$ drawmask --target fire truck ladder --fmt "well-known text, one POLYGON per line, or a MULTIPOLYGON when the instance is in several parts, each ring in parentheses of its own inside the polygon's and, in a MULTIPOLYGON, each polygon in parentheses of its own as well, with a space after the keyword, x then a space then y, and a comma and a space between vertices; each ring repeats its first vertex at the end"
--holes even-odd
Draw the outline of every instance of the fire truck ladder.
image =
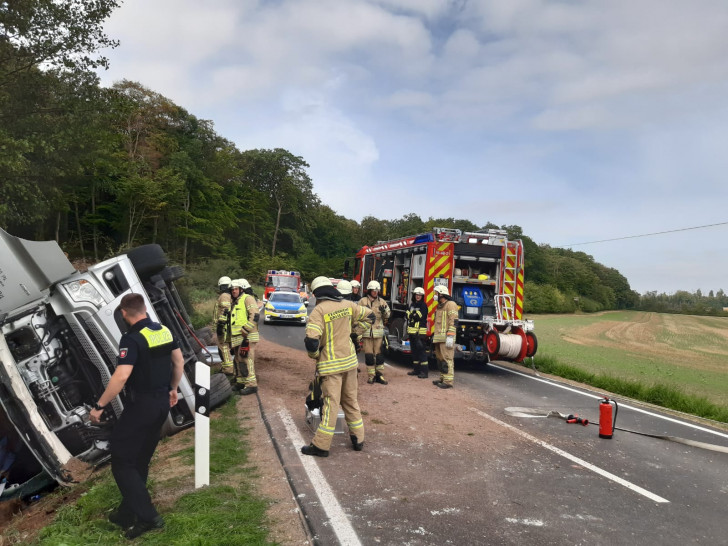
POLYGON ((507 244, 505 248, 505 258, 503 268, 503 276, 502 295, 496 297, 496 317, 501 321, 511 321, 515 319, 515 301, 517 285, 516 281, 517 271, 517 257, 516 255, 517 249, 515 245, 507 244))

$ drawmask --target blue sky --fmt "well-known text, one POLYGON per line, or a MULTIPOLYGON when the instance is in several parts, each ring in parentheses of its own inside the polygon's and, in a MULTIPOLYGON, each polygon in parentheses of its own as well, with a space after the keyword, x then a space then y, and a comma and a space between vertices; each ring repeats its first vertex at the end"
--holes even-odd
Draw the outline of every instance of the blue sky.
MULTIPOLYGON (((613 0, 606 2, 563 0, 207 0, 125 0, 106 25, 107 33, 122 44, 110 53, 111 69, 100 75, 105 85, 124 78, 137 81, 175 101, 197 117, 213 120, 217 133, 235 142, 240 149, 283 147, 307 160, 318 197, 340 214, 358 221, 367 214, 390 220, 412 212, 421 216, 467 218, 475 223, 518 224, 535 242, 558 246, 728 222, 728 3, 723 0, 613 0)), ((573 247, 622 272, 636 291, 728 290, 728 224, 709 228, 573 247)))

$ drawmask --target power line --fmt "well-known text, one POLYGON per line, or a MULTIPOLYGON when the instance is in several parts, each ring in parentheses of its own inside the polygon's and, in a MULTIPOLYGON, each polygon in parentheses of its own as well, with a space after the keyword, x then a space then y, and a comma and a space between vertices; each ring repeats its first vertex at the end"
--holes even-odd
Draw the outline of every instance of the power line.
POLYGON ((577 246, 600 243, 614 241, 652 236, 671 233, 700 229, 725 225, 728 225, 728 222, 722 222, 720 223, 710 224, 706 225, 670 230, 652 233, 628 236, 594 241, 570 244, 562 245, 557 245, 556 248, 560 248, 577 246))

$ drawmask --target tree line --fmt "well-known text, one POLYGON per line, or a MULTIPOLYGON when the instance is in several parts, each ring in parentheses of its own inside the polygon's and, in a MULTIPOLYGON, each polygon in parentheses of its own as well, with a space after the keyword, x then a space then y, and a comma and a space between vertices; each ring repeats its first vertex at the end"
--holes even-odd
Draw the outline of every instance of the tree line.
MULTIPOLYGON (((268 269, 296 269, 308 280, 319 274, 341 276, 344 260, 365 244, 424 232, 435 226, 472 231, 497 227, 524 241, 526 265, 526 312, 533 313, 638 308, 672 309, 671 297, 636 294, 618 271, 595 262, 590 255, 536 243, 517 225, 476 224, 464 218, 422 218, 413 212, 396 219, 364 218, 359 222, 341 216, 321 201, 314 188, 305 159, 281 148, 241 150, 214 130, 212 121, 200 119, 164 96, 134 81, 121 81, 108 88, 101 87, 94 70, 108 66, 100 51, 119 44, 104 34, 102 25, 119 2, 114 0, 37 0, 0 3, 0 226, 18 236, 35 240, 55 239, 72 258, 95 262, 142 243, 158 243, 181 265, 218 264, 210 270, 211 277, 235 269, 256 280, 268 269)), ((696 310, 705 306, 703 300, 694 302, 696 310)))

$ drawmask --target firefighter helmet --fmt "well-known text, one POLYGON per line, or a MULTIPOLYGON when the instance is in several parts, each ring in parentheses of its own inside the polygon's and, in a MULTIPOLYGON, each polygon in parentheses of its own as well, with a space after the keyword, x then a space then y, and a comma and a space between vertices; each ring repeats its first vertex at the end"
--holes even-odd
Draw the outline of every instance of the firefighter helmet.
POLYGON ((244 290, 251 288, 251 286, 249 282, 245 279, 239 279, 240 283, 240 287, 244 290))
POLYGON ((230 277, 227 276, 223 276, 219 278, 218 282, 218 286, 223 286, 221 285, 229 286, 232 282, 230 277))
POLYGON ((346 280, 340 280, 336 287, 339 292, 344 295, 348 295, 352 293, 352 283, 346 280))
POLYGON ((323 286, 333 286, 331 280, 327 277, 323 276, 319 276, 314 279, 311 284, 311 288, 312 292, 323 286))
POLYGON ((231 281, 230 286, 232 288, 237 288, 242 290, 243 289, 243 285, 242 283, 244 279, 235 279, 231 281))
POLYGON ((361 286, 360 282, 356 280, 352 280, 350 283, 352 288, 360 288, 361 286))
POLYGON ((367 290, 379 290, 381 289, 379 281, 373 280, 369 282, 367 286, 367 290))
POLYGON ((442 295, 449 297, 449 293, 447 287, 443 285, 438 285, 434 287, 434 290, 437 294, 442 295))
POLYGON ((425 292, 423 288, 421 287, 416 287, 413 292, 416 296, 418 294, 424 296, 425 292))

